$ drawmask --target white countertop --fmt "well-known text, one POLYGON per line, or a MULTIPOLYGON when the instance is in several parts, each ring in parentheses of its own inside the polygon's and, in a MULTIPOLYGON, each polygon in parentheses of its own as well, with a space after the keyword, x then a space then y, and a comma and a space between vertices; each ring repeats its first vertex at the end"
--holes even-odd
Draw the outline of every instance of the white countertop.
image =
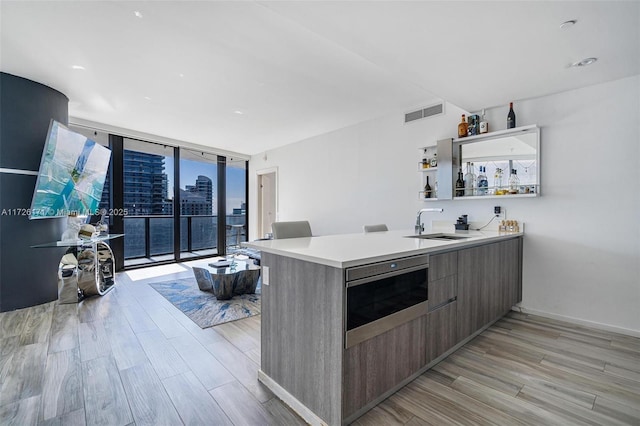
MULTIPOLYGON (((458 240, 436 240, 413 238, 405 238, 414 234, 413 230, 395 231, 330 235, 313 237, 258 241, 242 243, 242 245, 265 252, 317 263, 339 268, 344 268, 403 257, 446 250, 462 248, 496 240, 507 239, 523 235, 523 232, 506 234, 495 231, 459 231, 454 234, 470 238, 458 240)), ((455 232, 444 232, 449 235, 455 232)), ((426 233, 440 233, 435 231, 426 233)))

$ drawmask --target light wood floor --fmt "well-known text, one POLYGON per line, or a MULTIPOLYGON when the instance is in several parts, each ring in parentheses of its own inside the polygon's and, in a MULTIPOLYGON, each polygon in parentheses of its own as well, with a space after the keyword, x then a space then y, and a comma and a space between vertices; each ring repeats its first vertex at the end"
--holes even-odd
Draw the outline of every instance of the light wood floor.
MULTIPOLYGON (((51 304, 0 314, 0 425, 219 425, 297 425, 303 422, 256 380, 260 361, 260 317, 255 317, 202 330, 146 283, 191 276, 191 270, 181 265, 168 265, 119 274, 117 288, 103 297, 90 298, 77 305, 51 304)), ((640 425, 640 339, 599 331, 538 317, 512 313, 452 355, 356 421, 357 425, 532 424, 640 425)))

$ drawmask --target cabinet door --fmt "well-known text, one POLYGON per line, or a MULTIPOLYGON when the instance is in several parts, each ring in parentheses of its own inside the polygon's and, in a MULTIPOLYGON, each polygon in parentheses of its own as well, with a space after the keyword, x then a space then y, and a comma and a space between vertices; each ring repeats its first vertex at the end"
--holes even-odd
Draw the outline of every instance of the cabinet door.
POLYGON ((441 355, 454 346, 458 342, 457 333, 457 302, 453 302, 431 312, 427 316, 427 358, 426 362, 429 363, 441 355))
POLYGON ((389 331, 351 347, 345 350, 344 361, 344 418, 349 416, 410 376, 426 365, 426 315, 401 325, 389 331))
POLYGON ((516 304, 522 300, 522 281, 521 266, 522 238, 502 242, 500 248, 501 282, 502 300, 501 313, 507 312, 516 304))
POLYGON ((457 259, 458 251, 453 251, 451 252, 433 255, 430 255, 429 260, 429 281, 434 281, 448 276, 457 274, 457 267, 458 269, 457 259))
POLYGON ((458 338, 462 340, 489 323, 504 315, 519 299, 521 283, 520 272, 520 238, 480 246, 458 251, 458 338))
POLYGON ((457 275, 450 275, 450 276, 433 281, 430 280, 428 284, 428 312, 438 308, 457 296, 457 275))

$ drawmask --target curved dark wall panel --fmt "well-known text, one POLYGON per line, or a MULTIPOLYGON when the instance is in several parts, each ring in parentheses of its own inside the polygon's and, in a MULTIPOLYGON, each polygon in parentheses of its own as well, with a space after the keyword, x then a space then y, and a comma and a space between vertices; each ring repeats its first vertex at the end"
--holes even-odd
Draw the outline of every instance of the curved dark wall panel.
POLYGON ((65 218, 30 220, 22 209, 29 209, 37 176, 27 173, 38 171, 49 125, 51 119, 68 125, 68 98, 54 89, 32 81, 5 73, 0 73, 0 311, 2 312, 49 302, 57 299, 57 268, 66 248, 50 248, 32 249, 32 245, 59 240, 66 224, 65 218))

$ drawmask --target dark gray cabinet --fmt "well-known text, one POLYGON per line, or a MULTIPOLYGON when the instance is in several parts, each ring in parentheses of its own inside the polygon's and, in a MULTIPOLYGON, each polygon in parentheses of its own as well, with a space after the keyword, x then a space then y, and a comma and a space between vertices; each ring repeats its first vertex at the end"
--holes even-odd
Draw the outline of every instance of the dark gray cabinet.
POLYGON ((422 316, 345 350, 344 359, 344 381, 343 385, 344 411, 344 418, 346 418, 414 374, 426 365, 426 316, 422 316))
POLYGON ((453 301, 427 314, 427 338, 426 345, 427 353, 426 362, 427 364, 434 360, 458 343, 457 332, 457 302, 453 301))
POLYGON ((504 315, 515 304, 521 300, 521 275, 520 271, 521 243, 521 237, 509 240, 465 249, 458 251, 458 290, 457 319, 458 339, 463 340, 487 324, 492 322, 504 315))

